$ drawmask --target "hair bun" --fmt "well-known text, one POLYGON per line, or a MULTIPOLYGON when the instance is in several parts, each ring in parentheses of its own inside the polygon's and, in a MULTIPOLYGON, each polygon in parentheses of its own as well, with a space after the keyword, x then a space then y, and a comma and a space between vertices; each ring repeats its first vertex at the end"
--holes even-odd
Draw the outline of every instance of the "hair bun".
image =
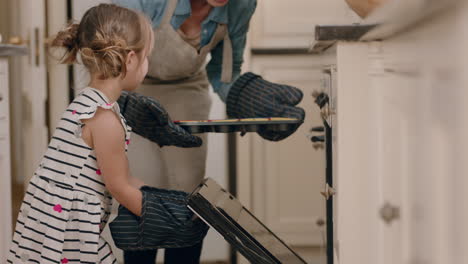
POLYGON ((75 62, 79 44, 78 34, 79 24, 70 24, 67 28, 57 33, 57 34, 50 44, 53 47, 61 47, 66 48, 67 52, 63 55, 62 59, 62 63, 67 63, 71 64, 75 62))
POLYGON ((138 55, 138 59, 144 58, 149 51, 154 39, 151 21, 142 13, 113 4, 100 4, 89 9, 83 16, 79 24, 71 24, 66 28, 58 33, 55 38, 50 44, 51 47, 59 47, 61 52, 65 50, 61 60, 62 63, 71 64, 76 63, 78 54, 80 55, 80 61, 94 77, 106 79, 122 76, 123 77, 127 74, 126 63, 129 52, 134 52, 138 55))
POLYGON ((96 32, 95 39, 89 43, 89 47, 81 48, 80 50, 82 61, 89 65, 92 64, 100 71, 102 78, 118 77, 121 73, 126 73, 126 59, 129 49, 125 40, 117 36, 106 36, 99 32, 96 32))
POLYGON ((74 49, 78 44, 78 31, 79 25, 77 24, 71 24, 66 28, 58 33, 55 38, 52 42, 52 46, 59 47, 64 47, 70 50, 74 49))

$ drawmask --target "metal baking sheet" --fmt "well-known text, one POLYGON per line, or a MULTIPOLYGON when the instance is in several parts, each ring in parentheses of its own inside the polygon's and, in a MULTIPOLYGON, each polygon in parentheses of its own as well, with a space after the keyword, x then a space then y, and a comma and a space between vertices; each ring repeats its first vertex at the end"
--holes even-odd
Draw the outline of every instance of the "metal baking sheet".
POLYGON ((245 257, 252 263, 261 264, 272 264, 276 263, 293 264, 305 264, 306 262, 252 214, 234 197, 213 180, 209 178, 204 180, 194 192, 189 196, 188 203, 188 207, 203 220, 218 232, 234 247, 245 257))
POLYGON ((184 129, 193 134, 196 133, 207 133, 211 132, 218 133, 247 132, 257 132, 261 130, 274 131, 287 131, 295 127, 303 121, 293 118, 284 118, 272 117, 270 118, 259 118, 237 119, 227 119, 205 120, 183 121, 175 121, 174 123, 180 126, 184 129))

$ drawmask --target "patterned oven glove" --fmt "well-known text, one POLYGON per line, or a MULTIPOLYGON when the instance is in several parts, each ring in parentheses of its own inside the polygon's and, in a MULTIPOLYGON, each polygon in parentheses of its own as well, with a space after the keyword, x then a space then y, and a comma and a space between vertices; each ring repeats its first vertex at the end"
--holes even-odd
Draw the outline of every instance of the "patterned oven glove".
POLYGON ((209 228, 201 219, 194 217, 193 212, 188 209, 187 204, 188 193, 177 191, 160 189, 147 186, 142 186, 141 191, 143 196, 141 217, 136 216, 123 206, 119 206, 118 215, 109 225, 112 236, 116 246, 123 250, 147 250, 161 248, 174 248, 189 247, 201 242, 206 235, 209 228))
POLYGON ((135 133, 156 143, 161 147, 166 146, 174 146, 187 148, 192 147, 198 147, 202 145, 202 140, 198 137, 190 134, 179 126, 174 124, 165 109, 153 98, 136 93, 130 92, 123 92, 118 101, 122 113, 129 125, 135 133))
MULTIPOLYGON (((273 83, 266 81, 260 76, 249 72, 242 75, 235 81, 230 90, 226 100, 228 116, 232 118, 276 117, 296 118, 303 121, 305 116, 305 112, 302 108, 295 106, 303 99, 303 92, 297 88, 291 86, 273 83)), ((278 141, 286 138, 295 132, 301 123, 288 131, 270 131, 266 130, 260 131, 257 133, 264 138, 271 141, 278 141)))

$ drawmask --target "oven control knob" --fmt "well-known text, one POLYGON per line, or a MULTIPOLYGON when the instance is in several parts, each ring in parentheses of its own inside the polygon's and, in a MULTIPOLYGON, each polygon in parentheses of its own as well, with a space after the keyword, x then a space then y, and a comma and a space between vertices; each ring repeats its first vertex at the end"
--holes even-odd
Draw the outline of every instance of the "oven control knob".
POLYGON ((323 136, 312 136, 311 139, 311 141, 315 143, 316 142, 325 142, 325 137, 323 136))

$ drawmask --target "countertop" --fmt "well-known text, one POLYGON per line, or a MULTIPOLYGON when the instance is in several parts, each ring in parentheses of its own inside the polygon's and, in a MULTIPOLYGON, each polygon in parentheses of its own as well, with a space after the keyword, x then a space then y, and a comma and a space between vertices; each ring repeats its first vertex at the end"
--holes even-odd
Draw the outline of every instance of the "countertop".
POLYGON ((16 45, 4 44, 0 44, 0 57, 5 57, 23 55, 27 55, 28 53, 28 47, 23 45, 16 45))
POLYGON ((380 24, 362 37, 361 40, 365 41, 380 40, 385 39, 404 31, 413 26, 418 25, 419 22, 447 9, 455 5, 455 4, 464 2, 466 0, 414 0, 410 1, 406 0, 394 0, 388 2, 370 14, 370 16, 364 20, 365 23, 372 24, 380 24))
POLYGON ((346 25, 317 25, 316 30, 315 39, 311 44, 309 52, 314 53, 319 53, 323 52, 334 45, 338 41, 365 41, 382 40, 404 31, 424 19, 465 0, 414 0, 410 1, 404 0, 394 0, 388 2, 374 11, 373 13, 360 24, 346 25))
POLYGON ((313 53, 320 53, 324 51, 336 43, 336 41, 358 41, 364 35, 371 30, 377 26, 373 24, 353 24, 351 25, 317 25, 315 28, 315 39, 312 43, 309 51, 313 53))

